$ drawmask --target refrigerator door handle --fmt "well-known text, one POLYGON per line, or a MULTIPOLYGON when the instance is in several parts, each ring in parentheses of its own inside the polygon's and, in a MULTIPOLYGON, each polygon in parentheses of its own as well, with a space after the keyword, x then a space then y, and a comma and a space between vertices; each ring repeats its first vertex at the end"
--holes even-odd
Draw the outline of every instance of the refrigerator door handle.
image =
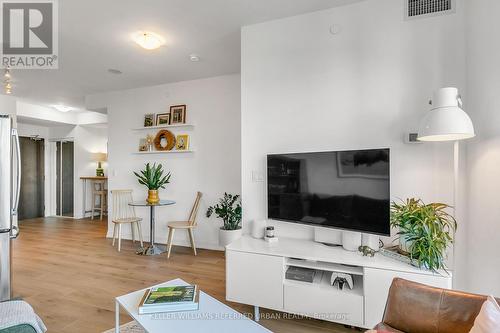
MULTIPOLYGON (((12 211, 12 215, 15 216, 18 214, 19 202, 20 198, 21 182, 21 160, 20 143, 18 134, 17 129, 12 129, 12 135, 14 139, 15 144, 16 158, 17 169, 16 176, 17 180, 16 183, 16 187, 12 211)), ((11 237, 15 238, 19 235, 19 230, 17 225, 11 225, 11 237)))
POLYGON ((17 238, 19 234, 19 230, 18 226, 13 225, 10 232, 10 238, 13 239, 17 238))

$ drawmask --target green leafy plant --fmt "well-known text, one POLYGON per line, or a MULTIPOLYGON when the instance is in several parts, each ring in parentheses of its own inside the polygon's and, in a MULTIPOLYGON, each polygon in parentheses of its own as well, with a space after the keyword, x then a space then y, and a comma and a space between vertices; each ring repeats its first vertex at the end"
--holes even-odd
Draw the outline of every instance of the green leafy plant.
POLYGON ((242 210, 241 203, 239 195, 235 195, 224 193, 223 197, 219 199, 219 203, 213 206, 209 207, 206 213, 206 217, 211 217, 215 213, 217 217, 223 220, 223 230, 237 230, 241 228, 240 226, 242 217, 242 210))
POLYGON ((398 234, 401 242, 407 242, 408 246, 408 255, 421 267, 434 271, 441 269, 446 270, 445 261, 447 248, 453 243, 453 235, 457 227, 456 219, 445 211, 451 207, 442 203, 435 203, 425 204, 422 200, 412 198, 400 203, 393 202, 391 206, 391 226, 400 228, 398 234))
POLYGON ((140 170, 140 174, 137 172, 133 172, 137 178, 139 183, 146 186, 150 190, 157 190, 161 188, 164 189, 166 184, 170 183, 171 174, 169 171, 165 176, 162 164, 157 165, 154 163, 151 167, 150 163, 147 163, 144 170, 140 170))

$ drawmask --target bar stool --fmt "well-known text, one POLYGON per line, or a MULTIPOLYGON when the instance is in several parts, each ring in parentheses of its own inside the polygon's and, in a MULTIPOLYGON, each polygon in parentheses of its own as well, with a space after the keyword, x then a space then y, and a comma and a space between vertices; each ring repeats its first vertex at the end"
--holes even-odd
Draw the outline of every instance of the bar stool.
POLYGON ((100 213, 100 220, 104 219, 103 218, 104 211, 107 210, 107 190, 105 187, 106 181, 104 180, 94 180, 92 185, 92 214, 91 218, 93 221, 95 213, 97 209, 100 213), (96 199, 99 198, 99 206, 96 206, 96 199))

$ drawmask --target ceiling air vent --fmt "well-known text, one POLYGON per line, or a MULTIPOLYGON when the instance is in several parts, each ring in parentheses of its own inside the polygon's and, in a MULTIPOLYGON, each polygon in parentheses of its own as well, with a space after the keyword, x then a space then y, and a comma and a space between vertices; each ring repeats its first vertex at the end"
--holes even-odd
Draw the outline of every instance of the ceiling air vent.
POLYGON ((455 0, 406 0, 407 6, 405 14, 407 19, 439 15, 446 14, 455 13, 455 0))

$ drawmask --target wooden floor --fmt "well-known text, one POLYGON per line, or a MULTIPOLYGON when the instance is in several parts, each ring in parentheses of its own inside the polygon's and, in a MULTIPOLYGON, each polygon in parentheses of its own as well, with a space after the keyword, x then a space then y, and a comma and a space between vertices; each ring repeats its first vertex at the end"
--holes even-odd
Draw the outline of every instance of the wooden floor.
MULTIPOLYGON (((107 221, 78 220, 55 218, 39 219, 21 221, 21 233, 18 239, 13 242, 13 292, 15 297, 20 297, 29 302, 47 325, 49 333, 58 333, 101 332, 114 326, 114 297, 161 282, 176 278, 181 278, 190 283, 198 284, 202 290, 241 312, 248 313, 252 311, 251 307, 225 301, 225 262, 223 252, 202 250, 194 257, 189 248, 175 247, 169 261, 164 255, 153 257, 146 257, 135 255, 135 245, 130 241, 123 241, 121 254, 111 246, 111 240, 105 238, 107 221)), ((309 319, 275 319, 280 313, 263 310, 264 314, 271 318, 261 320, 261 324, 275 332, 356 332, 340 325, 309 319)), ((123 323, 130 321, 129 317, 121 315, 123 323)))

